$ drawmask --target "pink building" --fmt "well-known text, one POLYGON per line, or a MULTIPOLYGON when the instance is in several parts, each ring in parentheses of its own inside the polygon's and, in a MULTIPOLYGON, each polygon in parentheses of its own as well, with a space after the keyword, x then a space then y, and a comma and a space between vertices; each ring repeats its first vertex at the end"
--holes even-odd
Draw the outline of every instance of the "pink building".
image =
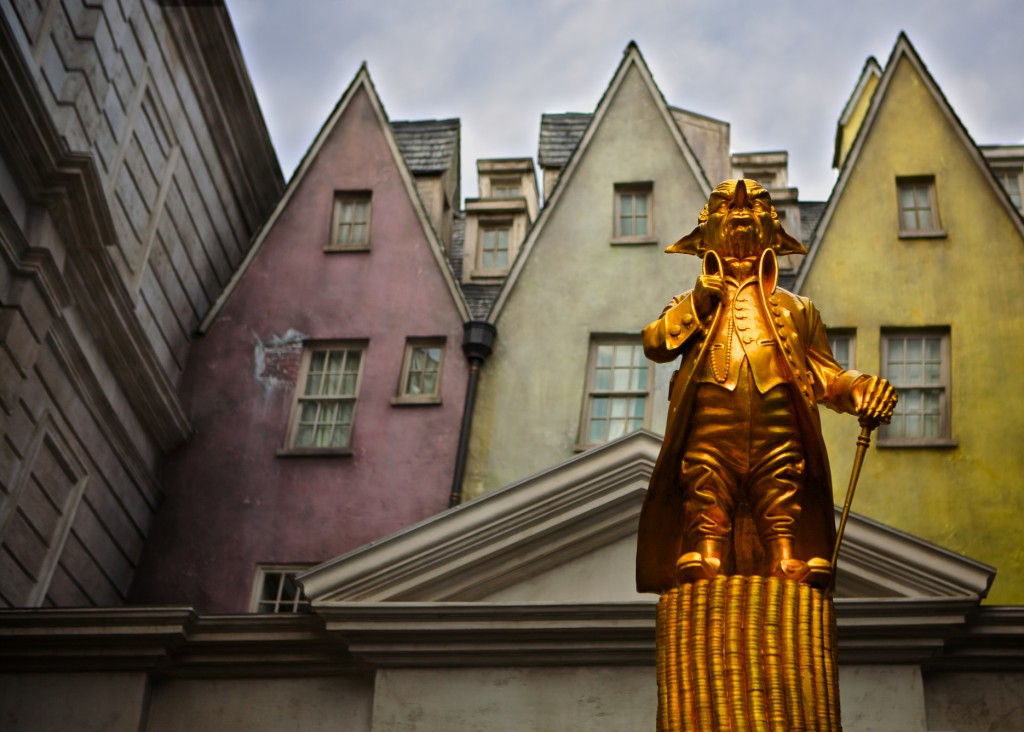
POLYGON ((202 326, 203 335, 195 341, 182 386, 182 400, 198 434, 166 461, 163 474, 166 495, 133 586, 130 603, 186 603, 208 613, 278 610, 297 600, 290 577, 294 572, 356 548, 445 509, 452 489, 470 366, 463 352, 464 326, 471 318, 449 263, 453 210, 458 207, 458 121, 390 124, 365 68, 361 69, 313 143, 235 277, 202 326))

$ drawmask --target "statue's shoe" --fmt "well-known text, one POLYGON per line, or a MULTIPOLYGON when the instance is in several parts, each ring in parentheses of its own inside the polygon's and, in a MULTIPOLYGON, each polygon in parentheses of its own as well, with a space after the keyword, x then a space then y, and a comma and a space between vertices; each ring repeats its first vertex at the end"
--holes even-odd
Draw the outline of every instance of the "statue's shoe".
POLYGON ((828 588, 831 578, 831 563, 824 558, 814 557, 805 562, 797 559, 784 559, 777 563, 770 572, 771 577, 790 580, 795 582, 804 583, 820 589, 828 588))
POLYGON ((705 557, 698 552, 689 552, 684 554, 677 560, 676 567, 677 582, 681 584, 694 582, 700 580, 709 580, 718 575, 720 567, 720 559, 713 557, 705 557))

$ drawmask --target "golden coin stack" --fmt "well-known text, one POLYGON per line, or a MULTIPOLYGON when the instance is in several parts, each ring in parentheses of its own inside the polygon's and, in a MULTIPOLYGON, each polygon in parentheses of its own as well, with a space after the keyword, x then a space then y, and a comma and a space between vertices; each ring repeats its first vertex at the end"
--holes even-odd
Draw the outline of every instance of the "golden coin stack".
POLYGON ((840 732, 834 612, 832 602, 822 591, 786 580, 736 575, 687 583, 664 594, 659 601, 657 615, 658 732, 840 732))

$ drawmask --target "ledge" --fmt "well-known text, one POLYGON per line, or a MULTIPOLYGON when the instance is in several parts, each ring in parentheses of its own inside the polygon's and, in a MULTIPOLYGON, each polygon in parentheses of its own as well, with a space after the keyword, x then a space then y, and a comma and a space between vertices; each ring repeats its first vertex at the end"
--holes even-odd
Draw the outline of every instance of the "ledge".
POLYGON ((659 240, 654 237, 614 237, 608 242, 612 246, 653 246, 658 244, 659 240))
POLYGON ((943 239, 948 237, 947 232, 943 230, 938 230, 934 231, 900 231, 898 234, 898 238, 902 240, 917 239, 943 239))

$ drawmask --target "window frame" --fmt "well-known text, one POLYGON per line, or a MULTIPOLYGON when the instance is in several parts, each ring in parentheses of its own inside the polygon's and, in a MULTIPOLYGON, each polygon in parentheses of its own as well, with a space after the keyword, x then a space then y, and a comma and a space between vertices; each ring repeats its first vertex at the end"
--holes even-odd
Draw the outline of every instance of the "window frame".
POLYGON ((396 396, 392 400, 392 404, 397 406, 412 405, 438 405, 442 403, 441 390, 446 354, 446 337, 433 337, 431 338, 409 338, 406 342, 396 396), (437 370, 436 388, 434 392, 429 394, 412 394, 407 391, 408 385, 408 379, 415 350, 421 348, 440 348, 441 354, 437 370))
MULTIPOLYGON (((293 582, 295 575, 307 571, 313 564, 258 564, 253 582, 249 605, 249 612, 254 614, 271 615, 309 614, 313 612, 311 602, 305 595, 301 585, 296 584, 299 591, 292 603, 293 610, 286 610, 260 611, 260 605, 267 601, 262 600, 264 586, 269 575, 276 574, 285 577, 291 574, 293 582), (298 608, 307 608, 302 611, 298 608)), ((280 609, 282 584, 278 584, 277 597, 274 602, 276 607, 280 609)))
POLYGON ((938 447, 942 448, 955 447, 958 443, 952 438, 951 369, 950 361, 951 351, 951 340, 949 327, 933 327, 931 328, 885 328, 881 331, 880 346, 880 375, 888 380, 896 390, 900 400, 896 407, 897 413, 907 405, 903 392, 912 389, 939 391, 939 435, 935 437, 909 437, 892 435, 890 425, 880 425, 877 443, 880 447, 938 447), (938 385, 928 385, 920 384, 902 385, 892 379, 889 370, 889 351, 892 339, 897 338, 916 338, 938 337, 940 341, 940 372, 938 385))
MULTIPOLYGON (((613 219, 611 244, 616 245, 644 245, 657 243, 654 224, 654 184, 650 180, 624 183, 615 183, 613 187, 613 219), (622 197, 629 195, 634 196, 634 201, 637 194, 643 194, 646 199, 646 208, 647 232, 641 235, 635 234, 624 234, 622 228, 622 197)), ((634 213, 633 219, 634 227, 636 218, 634 213)))
MULTIPOLYGON (((938 204, 936 180, 934 175, 916 175, 912 176, 896 176, 896 192, 898 235, 900 239, 925 238, 946 238, 946 233, 942 226, 938 204), (911 187, 917 188, 926 186, 932 219, 932 228, 913 228, 909 229, 904 227, 904 210, 902 200, 904 189, 911 187)), ((923 210, 915 206, 915 220, 917 217, 917 211, 923 210)))
POLYGON ((826 331, 829 343, 829 347, 833 354, 833 358, 835 358, 834 339, 846 339, 848 343, 848 362, 845 366, 836 358, 837 363, 844 367, 844 370, 856 369, 856 328, 840 327, 828 327, 826 331))
POLYGON ((355 340, 304 341, 299 371, 297 376, 284 444, 278 454, 286 456, 312 455, 316 456, 335 455, 348 455, 352 453, 359 396, 368 350, 368 342, 355 340), (353 403, 348 444, 344 446, 327 447, 295 446, 298 429, 302 401, 323 401, 327 399, 349 400, 353 403), (330 395, 308 396, 304 394, 313 354, 319 351, 359 351, 361 355, 353 395, 330 395))
POLYGON ((340 190, 334 192, 332 206, 331 225, 324 251, 329 252, 364 252, 370 250, 372 241, 371 232, 373 215, 372 192, 367 190, 340 190), (338 236, 343 208, 346 203, 354 204, 359 203, 365 203, 367 207, 365 226, 365 241, 353 243, 338 243, 338 236))
POLYGON ((495 218, 489 217, 481 219, 478 223, 478 228, 476 245, 475 264, 473 271, 473 276, 486 277, 503 276, 510 270, 512 262, 512 251, 514 220, 510 218, 495 218), (485 248, 484 243, 486 234, 491 231, 505 231, 507 236, 506 247, 506 265, 502 267, 485 267, 483 261, 485 248))
POLYGON ((652 415, 655 371, 654 364, 643 355, 642 342, 638 336, 626 334, 603 334, 591 336, 586 367, 585 388, 575 451, 584 451, 630 434, 636 430, 627 431, 612 440, 607 438, 607 424, 603 441, 590 441, 592 414, 592 408, 595 396, 623 396, 632 397, 644 395, 644 408, 643 423, 639 429, 649 429, 652 415), (598 351, 601 346, 624 346, 631 346, 637 349, 640 357, 645 365, 647 374, 646 379, 647 388, 643 390, 596 390, 597 363, 598 351))

